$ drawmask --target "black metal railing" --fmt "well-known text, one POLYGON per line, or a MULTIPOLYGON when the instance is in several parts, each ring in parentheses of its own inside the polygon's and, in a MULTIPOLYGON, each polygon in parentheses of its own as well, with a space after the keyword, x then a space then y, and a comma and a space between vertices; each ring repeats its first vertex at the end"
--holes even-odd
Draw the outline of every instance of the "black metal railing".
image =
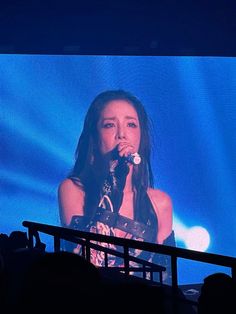
POLYGON ((149 280, 153 281, 153 273, 159 273, 159 281, 162 285, 163 281, 163 273, 166 269, 165 267, 134 256, 130 255, 129 248, 134 247, 122 239, 110 236, 105 236, 88 232, 85 232, 61 227, 43 224, 32 222, 24 221, 23 225, 28 228, 29 245, 30 249, 34 247, 33 239, 37 232, 41 232, 50 235, 54 237, 54 251, 56 252, 62 250, 61 240, 66 240, 80 245, 81 247, 82 256, 86 259, 90 261, 90 250, 93 249, 97 251, 102 251, 104 254, 104 268, 108 269, 109 268, 113 271, 117 271, 122 272, 127 275, 130 275, 130 272, 136 273, 141 271, 143 275, 144 280, 149 272, 149 280), (109 267, 108 261, 108 255, 115 256, 121 258, 124 262, 122 267, 109 267), (106 247, 98 243, 107 243, 123 247, 123 250, 118 250, 106 247), (134 262, 137 266, 132 267, 129 262, 134 262))
POLYGON ((124 266, 123 270, 125 274, 129 275, 131 271, 142 271, 144 279, 148 271, 151 275, 151 280, 154 272, 159 272, 160 283, 162 283, 162 272, 165 271, 165 267, 146 261, 130 255, 129 252, 131 248, 170 256, 171 262, 172 284, 172 290, 174 294, 178 291, 177 262, 178 258, 201 262, 230 268, 232 277, 236 281, 236 258, 217 254, 202 252, 181 248, 133 240, 104 235, 88 232, 81 231, 63 227, 50 225, 29 221, 24 221, 22 225, 28 229, 29 247, 34 247, 34 236, 36 232, 41 232, 45 234, 50 235, 54 238, 54 251, 56 252, 62 250, 61 240, 65 240, 76 243, 81 244, 83 254, 86 259, 90 260, 90 249, 93 248, 104 252, 105 256, 105 267, 108 267, 107 258, 108 254, 114 255, 124 259, 124 266), (123 252, 116 251, 98 244, 99 243, 105 243, 123 247, 123 252), (142 266, 138 268, 130 267, 129 262, 134 261, 142 266))

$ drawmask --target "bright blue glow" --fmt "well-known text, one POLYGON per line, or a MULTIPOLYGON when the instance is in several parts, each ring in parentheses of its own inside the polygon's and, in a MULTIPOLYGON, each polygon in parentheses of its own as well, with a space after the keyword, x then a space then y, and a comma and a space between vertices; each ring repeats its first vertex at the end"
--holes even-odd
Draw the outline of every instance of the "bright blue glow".
POLYGON ((26 175, 24 173, 9 171, 0 170, 0 174, 5 183, 11 185, 20 186, 22 191, 23 190, 33 192, 40 195, 44 195, 44 197, 53 197, 54 199, 54 195, 53 186, 52 186, 46 182, 42 181, 39 180, 26 175))
POLYGON ((42 150, 47 151, 47 153, 52 154, 58 158, 59 158, 65 162, 69 165, 71 161, 68 157, 68 155, 65 148, 63 151, 60 146, 54 139, 49 137, 49 132, 47 132, 47 129, 37 129, 37 125, 35 125, 35 121, 29 121, 24 118, 26 117, 18 116, 14 116, 14 113, 6 112, 5 117, 3 121, 3 127, 10 130, 7 132, 14 132, 16 135, 21 137, 37 146, 42 150), (44 140, 48 138, 48 141, 44 140))
POLYGON ((188 230, 186 240, 185 238, 186 248, 199 251, 204 252, 208 249, 210 242, 210 236, 206 229, 200 226, 196 226, 192 227, 188 230))
POLYGON ((174 227, 176 240, 178 242, 179 246, 182 246, 188 249, 204 252, 207 251, 208 248, 210 244, 210 236, 208 232, 205 228, 201 226, 197 226, 187 227, 175 216, 174 217, 173 223, 174 227))
MULTIPOLYGON (((192 247, 214 253, 235 256, 236 236, 236 218, 234 211, 236 200, 236 104, 236 59, 215 57, 161 57, 73 56, 0 55, 0 137, 1 143, 0 160, 1 164, 0 211, 0 232, 7 232, 21 228, 23 219, 58 225, 57 187, 59 183, 68 173, 73 164, 74 153, 86 111, 90 103, 97 94, 105 89, 120 88, 128 90, 137 95, 144 104, 153 122, 154 148, 152 159, 156 186, 170 194, 174 208, 174 226, 177 237, 177 246, 192 247), (203 228, 197 231, 198 236, 206 240, 194 243, 188 240, 196 239, 196 226, 203 228)), ((179 279, 185 282, 199 282, 201 271, 199 267, 199 275, 189 273, 187 278, 179 279)), ((189 268, 186 262, 182 262, 181 269, 189 268)))

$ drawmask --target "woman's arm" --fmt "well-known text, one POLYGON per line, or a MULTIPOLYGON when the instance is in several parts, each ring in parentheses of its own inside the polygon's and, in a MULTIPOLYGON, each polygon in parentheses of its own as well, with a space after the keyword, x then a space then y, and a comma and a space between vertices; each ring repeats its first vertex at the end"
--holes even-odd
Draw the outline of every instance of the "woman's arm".
POLYGON ((58 192, 58 199, 61 225, 66 227, 70 225, 71 220, 74 215, 84 215, 84 209, 83 211, 84 203, 84 192, 81 187, 76 184, 70 179, 66 179, 59 185, 58 192))
POLYGON ((166 193, 162 191, 155 189, 148 189, 148 194, 149 196, 157 216, 158 220, 158 226, 157 243, 159 244, 163 244, 164 240, 171 234, 173 227, 173 210, 172 201, 169 195, 166 193))

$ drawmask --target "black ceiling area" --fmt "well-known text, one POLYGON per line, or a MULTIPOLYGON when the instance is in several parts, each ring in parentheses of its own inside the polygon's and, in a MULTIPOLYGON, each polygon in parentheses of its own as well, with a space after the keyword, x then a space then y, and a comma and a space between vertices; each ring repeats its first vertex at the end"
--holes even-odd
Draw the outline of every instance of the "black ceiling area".
POLYGON ((100 0, 74 1, 70 0, 64 1, 47 0, 43 1, 37 0, 10 0, 0 3, 0 53, 60 54, 111 55, 183 55, 236 56, 236 1, 180 1, 137 0, 117 1, 100 0))

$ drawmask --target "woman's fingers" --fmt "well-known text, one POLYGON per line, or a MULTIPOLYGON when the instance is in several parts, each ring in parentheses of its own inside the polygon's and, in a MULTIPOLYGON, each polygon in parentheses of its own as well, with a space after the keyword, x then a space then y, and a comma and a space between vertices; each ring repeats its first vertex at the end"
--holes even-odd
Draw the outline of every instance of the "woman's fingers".
POLYGON ((134 146, 129 143, 125 142, 123 142, 117 145, 119 146, 117 147, 118 151, 120 157, 126 157, 130 154, 134 153, 134 146))

